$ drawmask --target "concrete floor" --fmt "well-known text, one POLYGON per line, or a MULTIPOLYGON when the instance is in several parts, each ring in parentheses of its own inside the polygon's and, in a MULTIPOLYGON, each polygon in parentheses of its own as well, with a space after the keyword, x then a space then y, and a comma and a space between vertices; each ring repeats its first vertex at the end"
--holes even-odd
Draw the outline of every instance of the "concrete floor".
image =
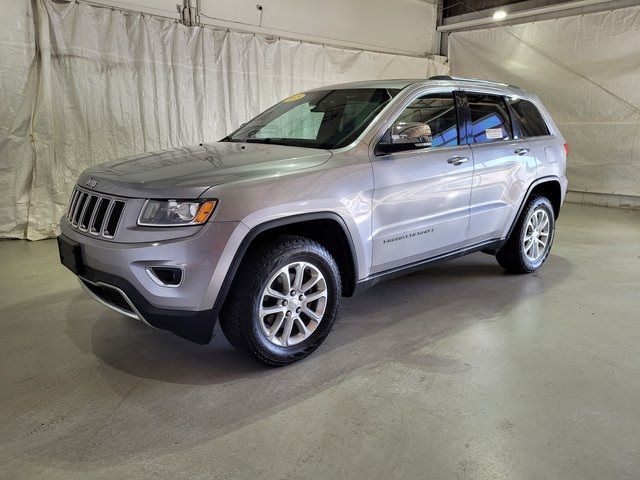
POLYGON ((450 479, 638 479, 640 468, 640 212, 567 204, 562 211, 552 257, 538 273, 527 276, 506 276, 489 255, 477 254, 379 285, 344 303, 336 327, 323 347, 304 362, 282 369, 267 369, 231 349, 218 329, 211 345, 200 347, 113 313, 84 296, 71 274, 58 264, 55 242, 0 241, 1 278, 0 313, 0 478, 86 479, 99 478, 277 479, 282 478, 450 479))

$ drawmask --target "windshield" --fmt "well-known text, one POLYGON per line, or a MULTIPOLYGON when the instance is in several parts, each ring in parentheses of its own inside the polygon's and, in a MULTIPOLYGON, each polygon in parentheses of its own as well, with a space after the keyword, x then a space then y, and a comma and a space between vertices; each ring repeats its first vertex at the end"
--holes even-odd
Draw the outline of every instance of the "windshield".
POLYGON ((380 88, 345 89, 318 91, 296 94, 286 99, 259 115, 227 137, 223 141, 266 143, 327 149, 341 148, 356 139, 382 109, 400 90, 380 88))

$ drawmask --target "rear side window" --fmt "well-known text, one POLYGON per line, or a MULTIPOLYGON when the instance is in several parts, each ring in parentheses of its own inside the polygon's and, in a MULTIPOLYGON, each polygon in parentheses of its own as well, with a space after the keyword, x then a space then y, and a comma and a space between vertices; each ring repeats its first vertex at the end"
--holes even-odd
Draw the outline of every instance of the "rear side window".
POLYGON ((534 104, 526 100, 515 97, 509 97, 507 100, 511 107, 515 118, 514 119, 519 125, 521 129, 523 137, 532 137, 549 135, 549 130, 541 114, 534 104))
POLYGON ((511 128, 510 119, 507 107, 503 97, 494 95, 466 93, 470 113, 472 129, 472 135, 474 143, 486 143, 504 140, 509 140, 513 138, 511 128))

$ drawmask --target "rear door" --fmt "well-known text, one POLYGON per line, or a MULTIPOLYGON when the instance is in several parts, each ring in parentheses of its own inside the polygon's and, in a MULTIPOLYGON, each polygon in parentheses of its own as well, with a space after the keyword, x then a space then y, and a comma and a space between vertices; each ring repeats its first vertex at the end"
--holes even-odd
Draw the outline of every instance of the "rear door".
POLYGON ((505 98, 499 94, 465 91, 470 119, 467 140, 471 146, 474 162, 473 184, 471 194, 468 238, 470 245, 504 237, 519 208, 524 195, 536 174, 536 161, 529 143, 520 137, 511 120, 510 110, 505 98))
POLYGON ((421 148, 372 157, 374 183, 372 219, 373 223, 373 258, 372 273, 388 270, 460 248, 466 242, 469 217, 469 205, 473 172, 470 147, 460 141, 457 107, 453 89, 416 93, 406 101, 404 108, 394 120, 392 129, 409 129, 421 127, 428 138, 421 148))

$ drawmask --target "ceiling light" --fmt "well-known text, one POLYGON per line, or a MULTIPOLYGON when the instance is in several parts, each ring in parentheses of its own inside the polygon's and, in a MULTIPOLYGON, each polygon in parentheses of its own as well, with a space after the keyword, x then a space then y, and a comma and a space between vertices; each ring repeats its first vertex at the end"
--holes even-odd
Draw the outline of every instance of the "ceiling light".
POLYGON ((502 20, 506 18, 507 16, 507 12, 504 10, 496 10, 493 14, 493 19, 496 20, 502 20))

